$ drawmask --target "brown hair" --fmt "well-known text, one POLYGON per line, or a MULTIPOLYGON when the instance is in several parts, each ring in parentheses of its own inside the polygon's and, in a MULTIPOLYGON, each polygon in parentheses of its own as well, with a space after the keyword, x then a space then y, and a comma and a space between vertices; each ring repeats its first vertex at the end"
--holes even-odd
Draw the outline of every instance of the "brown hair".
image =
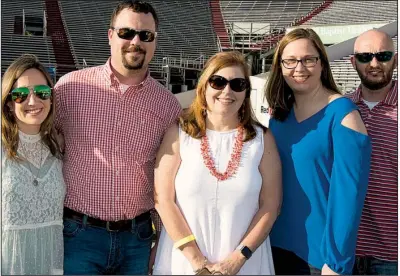
POLYGON ((237 66, 242 68, 246 81, 250 84, 245 92, 246 96, 242 106, 239 111, 241 115, 241 123, 246 131, 246 135, 244 141, 248 141, 254 138, 256 135, 255 125, 260 126, 265 132, 266 128, 259 123, 253 113, 251 105, 250 96, 251 89, 249 68, 242 54, 236 51, 219 52, 211 57, 206 63, 198 82, 196 89, 196 97, 189 108, 184 112, 182 114, 179 121, 182 129, 192 137, 197 139, 203 137, 206 132, 206 122, 204 114, 207 109, 206 97, 205 96, 209 78, 218 71, 226 67, 237 66))
MULTIPOLYGON (((25 54, 18 58, 9 66, 4 74, 2 81, 2 144, 6 152, 7 157, 15 160, 19 159, 17 156, 17 151, 19 142, 18 127, 15 117, 8 104, 11 100, 9 92, 10 93, 19 77, 27 70, 33 68, 39 70, 45 77, 50 87, 53 87, 53 83, 50 75, 35 55, 25 54)), ((43 142, 49 149, 52 155, 60 158, 60 148, 57 142, 53 127, 53 124, 55 112, 55 105, 51 104, 49 113, 47 117, 40 126, 40 134, 43 142)))
POLYGON ((146 2, 142 1, 134 0, 136 1, 130 0, 126 0, 119 3, 118 4, 113 11, 110 22, 110 28, 115 27, 113 26, 115 19, 121 11, 125 9, 129 9, 137 13, 151 13, 153 17, 155 22, 156 30, 157 30, 159 22, 157 14, 155 10, 152 6, 152 5, 146 2))
POLYGON ((324 46, 321 40, 315 31, 311 29, 297 28, 285 35, 279 43, 274 54, 273 60, 265 91, 265 95, 272 113, 272 117, 280 121, 284 121, 287 117, 295 101, 292 89, 287 84, 283 77, 281 65, 281 59, 283 51, 288 44, 296 40, 305 38, 310 40, 318 51, 321 62, 322 69, 321 78, 322 85, 327 89, 340 94, 342 94, 335 83, 330 67, 326 51, 324 46))

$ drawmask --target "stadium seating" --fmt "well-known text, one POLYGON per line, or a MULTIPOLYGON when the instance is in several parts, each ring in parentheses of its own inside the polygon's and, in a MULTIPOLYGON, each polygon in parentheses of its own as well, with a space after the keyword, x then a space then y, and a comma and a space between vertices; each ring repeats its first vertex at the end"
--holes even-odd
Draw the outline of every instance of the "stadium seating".
POLYGON ((392 22, 397 20, 397 1, 333 1, 329 8, 321 12, 302 25, 306 25, 347 24, 378 22, 392 22))
MULTIPOLYGON (((1 73, 3 74, 11 62, 21 55, 26 53, 35 54, 46 65, 50 65, 54 66, 56 62, 53 49, 51 37, 47 36, 25 36, 21 34, 14 34, 15 24, 15 17, 22 17, 24 8, 26 16, 34 16, 43 17, 44 3, 42 0, 20 0, 16 1, 1 1, 1 7, 2 11, 1 22, 2 30, 1 34, 2 44, 1 73)), ((21 23, 20 31, 22 32, 22 21, 21 23)))
POLYGON ((221 9, 225 22, 227 25, 232 22, 248 22, 267 23, 271 24, 271 29, 281 29, 292 25, 297 20, 306 15, 315 8, 321 5, 323 1, 245 1, 233 0, 229 1, 226 0, 220 1, 221 9))

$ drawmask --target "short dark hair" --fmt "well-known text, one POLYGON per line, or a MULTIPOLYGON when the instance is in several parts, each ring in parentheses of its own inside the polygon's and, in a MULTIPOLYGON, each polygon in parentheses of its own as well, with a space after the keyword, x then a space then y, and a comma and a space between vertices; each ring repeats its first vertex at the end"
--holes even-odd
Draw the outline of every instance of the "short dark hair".
POLYGON ((121 11, 127 8, 137 13, 151 13, 153 17, 155 22, 156 30, 157 30, 159 24, 158 17, 154 8, 148 3, 143 1, 133 0, 125 0, 121 2, 115 7, 115 8, 111 16, 110 24, 110 28, 113 27, 113 26, 115 19, 121 11))

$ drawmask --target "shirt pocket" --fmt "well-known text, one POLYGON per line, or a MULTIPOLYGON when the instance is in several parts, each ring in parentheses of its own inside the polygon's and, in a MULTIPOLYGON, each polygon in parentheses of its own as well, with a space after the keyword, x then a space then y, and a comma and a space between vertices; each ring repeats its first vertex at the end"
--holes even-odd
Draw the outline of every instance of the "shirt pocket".
POLYGON ((130 160, 140 165, 142 165, 154 159, 155 159, 158 150, 163 138, 164 133, 167 127, 164 122, 160 117, 156 116, 151 112, 139 111, 141 112, 137 112, 137 118, 141 119, 136 119, 133 127, 128 135, 130 135, 129 139, 131 142, 131 149, 130 156, 134 160, 130 160))

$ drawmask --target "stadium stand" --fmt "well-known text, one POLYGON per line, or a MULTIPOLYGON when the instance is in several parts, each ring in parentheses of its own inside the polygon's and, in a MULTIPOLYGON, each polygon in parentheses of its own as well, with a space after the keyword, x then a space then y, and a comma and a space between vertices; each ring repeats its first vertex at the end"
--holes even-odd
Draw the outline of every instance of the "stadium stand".
MULTIPOLYGON (((234 0, 230 1, 219 1, 221 13, 225 23, 225 27, 227 35, 222 31, 222 28, 219 23, 216 31, 221 41, 222 48, 227 49, 231 48, 246 49, 253 51, 262 50, 267 51, 273 48, 283 36, 285 32, 285 28, 298 25, 308 20, 313 16, 328 7, 332 1, 241 1, 234 0), (242 29, 241 34, 237 34, 238 26, 243 25, 253 23, 255 32, 242 29), (222 43, 226 35, 230 40, 229 45, 222 43)), ((214 9, 213 14, 217 13, 218 9, 214 9)), ((215 15, 214 18, 219 17, 215 15)))
POLYGON ((20 0, 16 1, 1 1, 2 14, 1 19, 2 33, 1 31, 2 49, 1 69, 2 74, 15 58, 26 53, 36 54, 42 62, 47 65, 55 65, 56 63, 51 36, 42 36, 30 35, 27 30, 25 35, 22 34, 23 30, 22 21, 23 9, 27 17, 40 18, 43 20, 43 10, 45 10, 44 2, 40 0, 20 0))
POLYGON ((243 1, 234 0, 230 1, 220 1, 222 13, 226 23, 233 22, 250 22, 269 23, 271 29, 281 29, 291 25, 306 15, 315 8, 321 5, 323 1, 247 1, 243 1))
MULTIPOLYGON (((349 1, 250 1, 228 0, 148 0, 157 10, 160 20, 156 52, 150 66, 151 75, 164 84, 168 84, 172 77, 179 75, 185 79, 185 68, 192 68, 198 72, 203 66, 206 59, 218 51, 235 48, 232 42, 230 30, 233 23, 260 23, 265 25, 265 32, 261 34, 255 44, 247 49, 254 54, 258 51, 259 57, 250 57, 255 65, 254 74, 267 71, 273 49, 284 34, 286 28, 299 25, 304 26, 360 24, 374 22, 392 22, 397 20, 397 1, 349 1), (353 16, 356 9, 358 16, 353 16)), ((103 64, 110 55, 107 34, 111 12, 118 0, 101 1, 91 0, 20 0, 16 1, 1 1, 2 12, 2 73, 16 57, 24 53, 34 53, 48 66, 57 66, 58 76, 79 68, 103 64), (23 24, 22 19, 23 9, 26 17, 46 18, 47 26, 44 36, 23 34, 23 24)), ((348 56, 330 62, 335 79, 344 92, 354 89, 360 83, 357 74, 352 68, 348 56)), ((186 73, 186 78, 191 78, 194 84, 196 76, 186 73)), ((394 75, 397 79, 397 68, 394 75)))
POLYGON ((397 20, 397 1, 333 1, 329 8, 322 11, 306 22, 301 25, 324 25, 329 24, 333 25, 340 24, 349 24, 362 23, 379 22, 383 21, 390 22, 397 20))

